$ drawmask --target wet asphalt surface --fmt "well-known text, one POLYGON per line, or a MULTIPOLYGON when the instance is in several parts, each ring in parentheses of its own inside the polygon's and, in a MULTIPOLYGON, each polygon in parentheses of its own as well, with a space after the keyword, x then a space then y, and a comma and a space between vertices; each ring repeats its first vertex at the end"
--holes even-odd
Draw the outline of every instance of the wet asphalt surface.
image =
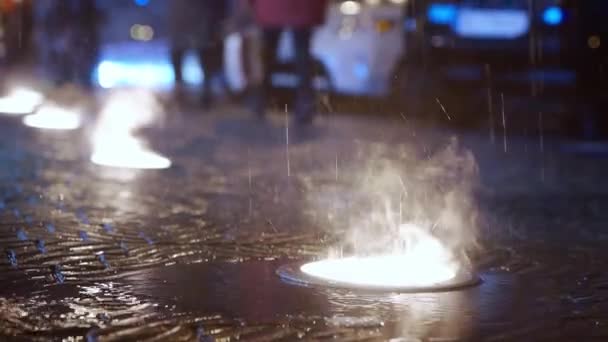
POLYGON ((402 113, 391 115, 325 115, 309 130, 286 129, 285 117, 277 112, 264 124, 251 119, 238 107, 226 106, 212 113, 183 113, 171 107, 163 124, 143 132, 153 146, 174 160, 172 169, 146 172, 117 171, 89 164, 88 129, 69 133, 44 132, 21 126, 16 118, 0 118, 0 340, 79 340, 218 341, 249 340, 267 341, 320 340, 466 341, 529 340, 608 340, 608 276, 605 271, 608 212, 608 159, 596 154, 590 156, 565 152, 563 140, 536 134, 503 136, 501 129, 465 131, 429 124, 402 113), (281 264, 323 258, 332 247, 345 245, 352 217, 365 216, 369 208, 357 204, 361 174, 375 165, 386 165, 399 171, 414 190, 410 205, 441 202, 444 193, 457 188, 456 207, 464 209, 471 225, 453 234, 483 280, 482 285, 456 292, 423 294, 369 293, 330 289, 296 287, 283 283, 274 273, 281 264), (463 180, 460 166, 471 166, 463 180))

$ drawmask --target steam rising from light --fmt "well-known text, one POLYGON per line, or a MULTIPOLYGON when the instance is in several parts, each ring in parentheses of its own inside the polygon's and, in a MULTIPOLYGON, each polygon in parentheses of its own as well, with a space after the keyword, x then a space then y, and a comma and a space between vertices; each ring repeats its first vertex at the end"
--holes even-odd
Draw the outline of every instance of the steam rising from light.
POLYGON ((145 143, 135 136, 136 131, 153 123, 161 115, 160 106, 153 94, 142 90, 123 90, 112 95, 108 100, 101 113, 94 132, 92 141, 93 145, 93 153, 90 160, 95 164, 119 168, 138 169, 164 169, 171 167, 171 161, 163 156, 148 149, 145 143))
POLYGON ((62 108, 54 104, 50 104, 46 105, 43 105, 34 113, 23 118, 23 123, 28 126, 36 128, 58 130, 74 130, 79 128, 81 124, 81 117, 79 111, 75 109, 62 108))
POLYGON ((15 88, 7 95, 0 98, 0 113, 8 115, 23 115, 32 113, 42 102, 44 98, 42 94, 33 90, 24 88, 15 88))
POLYGON ((448 284, 460 282, 465 274, 471 274, 469 255, 477 249, 477 211, 472 199, 472 193, 477 177, 477 165, 471 153, 460 148, 457 141, 453 139, 444 147, 440 147, 431 153, 426 147, 422 155, 411 145, 389 145, 375 144, 356 146, 352 167, 342 167, 350 172, 340 175, 344 187, 333 189, 322 186, 320 192, 308 191, 309 202, 322 213, 327 212, 328 221, 320 223, 345 234, 339 246, 331 249, 327 259, 303 265, 299 270, 308 276, 343 285, 383 288, 444 288, 448 284))

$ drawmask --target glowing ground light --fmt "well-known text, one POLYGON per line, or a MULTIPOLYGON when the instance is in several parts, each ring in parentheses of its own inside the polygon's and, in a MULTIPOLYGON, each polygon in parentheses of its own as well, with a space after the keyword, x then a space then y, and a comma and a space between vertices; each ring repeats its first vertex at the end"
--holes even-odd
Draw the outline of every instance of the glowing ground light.
POLYGON ((165 169, 171 167, 171 161, 168 159, 156 153, 137 146, 132 146, 125 149, 114 151, 96 151, 91 157, 91 161, 96 164, 110 167, 134 169, 165 169))
POLYGON ((425 286, 436 284, 450 280, 456 276, 457 268, 444 264, 430 264, 407 255, 397 255, 393 256, 357 257, 318 261, 302 265, 300 270, 309 275, 332 281, 338 281, 357 285, 378 287, 425 286))
POLYGON ((44 97, 41 93, 25 88, 16 88, 3 97, 0 97, 0 113, 8 115, 23 115, 32 113, 43 101, 44 97))
POLYGON ((406 292, 416 292, 450 290, 477 284, 480 280, 471 273, 462 269, 449 250, 437 239, 429 234, 417 232, 415 239, 410 240, 411 244, 401 254, 362 257, 358 256, 323 260, 304 264, 298 267, 290 265, 282 266, 277 272, 279 276, 288 282, 306 286, 319 286, 406 292))
POLYGON ((125 91, 116 93, 109 99, 101 112, 92 138, 93 148, 93 153, 90 159, 95 164, 117 168, 136 169, 165 169, 171 167, 171 161, 163 156, 147 148, 145 142, 134 135, 137 130, 154 122, 158 117, 160 109, 157 101, 153 94, 143 90, 125 91))
POLYGON ((79 111, 74 109, 63 108, 56 105, 43 105, 33 114, 25 116, 23 119, 23 123, 28 126, 36 128, 55 130, 74 130, 79 128, 81 124, 81 117, 79 111))

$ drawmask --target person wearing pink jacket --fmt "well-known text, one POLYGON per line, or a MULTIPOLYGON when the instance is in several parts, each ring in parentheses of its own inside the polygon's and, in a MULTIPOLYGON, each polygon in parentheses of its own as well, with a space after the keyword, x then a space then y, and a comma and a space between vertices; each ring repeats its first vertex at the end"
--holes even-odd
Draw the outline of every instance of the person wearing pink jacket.
POLYGON ((324 0, 249 0, 257 25, 262 29, 264 45, 263 61, 265 76, 261 86, 254 90, 253 109, 258 116, 263 117, 265 113, 268 93, 271 84, 269 67, 275 59, 281 33, 285 30, 291 30, 293 34, 295 57, 295 67, 298 78, 298 85, 296 91, 296 100, 293 107, 295 123, 307 124, 312 122, 315 112, 314 94, 312 86, 312 57, 310 53, 310 43, 312 30, 316 27, 323 24, 328 1, 324 0))

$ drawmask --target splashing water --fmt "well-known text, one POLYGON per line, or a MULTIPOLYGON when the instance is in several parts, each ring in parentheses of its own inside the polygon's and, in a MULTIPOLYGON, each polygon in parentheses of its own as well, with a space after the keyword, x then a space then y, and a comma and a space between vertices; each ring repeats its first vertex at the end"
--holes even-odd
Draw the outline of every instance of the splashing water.
POLYGON ((159 105, 153 95, 148 92, 139 90, 137 91, 122 91, 111 96, 102 111, 93 136, 93 147, 94 151, 90 161, 96 164, 120 168, 141 169, 164 169, 171 167, 171 161, 163 156, 148 149, 143 141, 135 136, 135 131, 154 122, 158 118, 160 111, 159 105))
POLYGON ((0 98, 0 113, 8 115, 23 115, 32 113, 40 105, 44 99, 44 96, 40 93, 36 91, 24 88, 15 88, 5 96, 0 98))
POLYGON ((460 148, 456 140, 451 139, 446 146, 435 149, 431 157, 420 157, 409 146, 404 146, 397 156, 382 157, 383 150, 374 152, 374 147, 362 151, 358 167, 348 180, 347 187, 333 194, 325 190, 309 194, 309 203, 323 212, 327 212, 328 198, 342 203, 333 216, 339 219, 325 221, 328 227, 344 232, 341 244, 332 248, 326 260, 303 265, 299 270, 306 275, 345 286, 349 285, 384 288, 415 288, 440 287, 456 282, 471 271, 469 256, 477 247, 476 230, 476 209, 471 192, 474 186, 477 173, 476 163, 470 152, 460 148))
POLYGON ((396 254, 362 257, 357 256, 344 258, 330 259, 305 264, 301 267, 301 271, 309 275, 329 280, 364 286, 383 287, 413 287, 430 286, 451 280, 457 275, 460 267, 453 255, 437 238, 415 225, 406 224, 400 227, 401 241, 404 245, 404 251, 396 254))
POLYGON ((58 130, 73 130, 78 129, 81 125, 81 120, 80 111, 77 109, 64 108, 54 104, 50 104, 41 106, 35 113, 23 118, 23 123, 28 126, 36 128, 58 130))

